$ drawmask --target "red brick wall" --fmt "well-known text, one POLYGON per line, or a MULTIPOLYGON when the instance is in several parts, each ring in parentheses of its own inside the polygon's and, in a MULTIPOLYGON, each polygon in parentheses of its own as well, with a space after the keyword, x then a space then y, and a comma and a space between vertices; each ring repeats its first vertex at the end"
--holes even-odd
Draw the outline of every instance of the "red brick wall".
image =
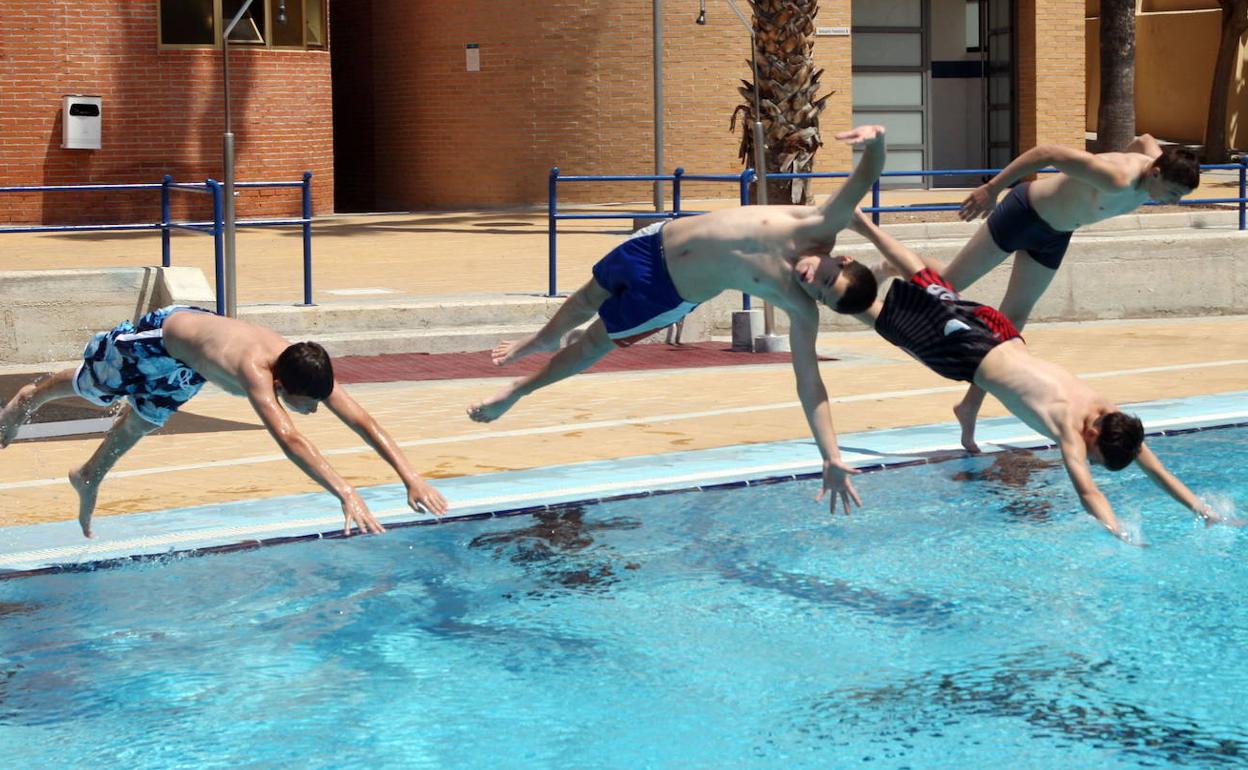
MULTIPOLYGON (((527 3, 433 2, 426 0, 372 0, 377 202, 380 208, 425 208, 508 205, 544 202, 549 168, 557 164, 565 175, 653 173, 652 4, 649 0, 553 0, 527 3), (479 43, 481 72, 466 72, 465 44, 479 43)), ((690 172, 737 173, 742 167, 737 155, 740 134, 729 132, 729 118, 741 99, 736 90, 741 79, 749 79, 749 36, 725 3, 708 3, 708 25, 694 25, 698 3, 664 3, 665 151, 668 172, 678 164, 690 172)), ((846 38, 820 38, 815 52, 822 67, 831 65, 823 80, 824 88, 839 91, 821 121, 827 143, 820 169, 831 170, 832 157, 848 164, 850 153, 832 151, 832 134, 849 126, 849 46, 846 38)), ((650 183, 562 184, 559 197, 568 200, 650 200, 650 183)), ((848 0, 825 3, 820 24, 848 24, 848 0)), ((688 184, 685 196, 735 196, 735 187, 688 184)))
MULTIPOLYGON (((166 172, 182 182, 222 176, 221 137, 223 130, 220 51, 158 49, 156 0, 121 0, 93 3, 82 0, 4 0, 0 25, 0 186, 158 182, 166 172), (62 150, 62 97, 68 93, 103 96, 103 150, 62 150)), ((241 181, 295 180, 307 169, 313 172, 315 210, 320 213, 333 211, 333 168, 329 54, 325 51, 250 51, 239 46, 231 50, 232 114, 237 147, 236 178, 241 181)), ((0 194, 0 223, 153 222, 159 220, 159 192, 94 193, 0 194)), ((239 216, 299 214, 298 191, 243 191, 238 202, 239 216)), ((179 216, 207 216, 206 208, 188 209, 190 195, 175 195, 179 216)))

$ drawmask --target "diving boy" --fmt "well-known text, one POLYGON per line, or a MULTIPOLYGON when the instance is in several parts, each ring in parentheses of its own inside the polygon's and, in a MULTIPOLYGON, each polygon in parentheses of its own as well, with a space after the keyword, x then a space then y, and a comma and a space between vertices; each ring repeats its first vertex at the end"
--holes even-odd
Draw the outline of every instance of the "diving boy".
POLYGON ((446 499, 416 473, 388 433, 334 380, 331 361, 323 347, 310 341, 293 344, 270 329, 236 319, 222 317, 200 308, 170 306, 145 314, 136 325, 126 321, 110 331, 97 333, 85 348, 82 364, 22 387, 0 413, 0 449, 15 440, 19 426, 48 401, 78 396, 97 405, 108 405, 123 397, 129 402, 91 458, 68 476, 79 497, 79 523, 85 536, 92 537, 92 519, 100 483, 119 458, 145 436, 162 425, 208 381, 233 395, 245 397, 286 456, 311 478, 339 499, 344 516, 344 535, 355 525, 361 532, 384 532, 354 488, 336 472, 314 445, 297 430, 286 410, 309 415, 322 403, 394 468, 407 488, 407 500, 414 509, 425 508, 439 515, 446 511, 446 499))

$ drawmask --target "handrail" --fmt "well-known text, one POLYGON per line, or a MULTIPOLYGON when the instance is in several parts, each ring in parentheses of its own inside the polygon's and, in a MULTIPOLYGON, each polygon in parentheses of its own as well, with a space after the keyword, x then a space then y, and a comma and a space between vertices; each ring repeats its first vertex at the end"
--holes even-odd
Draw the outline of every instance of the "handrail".
MULTIPOLYGON (((210 234, 214 237, 214 270, 217 312, 223 315, 225 306, 223 260, 224 204, 222 183, 210 178, 197 183, 175 182, 171 175, 165 175, 160 183, 11 186, 0 187, 0 193, 26 193, 161 190, 161 221, 153 223, 71 225, 34 225, 0 226, 0 233, 76 232, 161 230, 162 267, 171 267, 171 233, 175 228, 210 234), (204 222, 175 222, 171 215, 171 194, 174 190, 212 196, 213 220, 204 222)), ((312 306, 311 226, 312 222, 311 172, 305 172, 299 181, 257 181, 236 183, 236 188, 301 188, 301 217, 241 219, 235 221, 237 227, 255 227, 300 225, 302 229, 303 305, 312 306)))
MULTIPOLYGON (((750 205, 750 185, 757 179, 753 169, 747 168, 739 174, 686 174, 683 168, 677 168, 672 175, 653 174, 631 175, 561 175, 559 167, 552 167, 548 181, 548 296, 557 296, 556 272, 558 220, 617 219, 671 219, 705 213, 681 209, 681 181, 716 182, 735 181, 740 185, 740 205, 750 205), (561 213, 558 208, 558 184, 572 182, 616 182, 621 181, 652 182, 671 182, 673 186, 673 203, 671 212, 655 211, 561 213)), ((1239 198, 1229 197, 1179 200, 1176 205, 1226 204, 1238 203, 1238 230, 1248 230, 1248 154, 1238 156, 1237 162, 1200 165, 1201 170, 1238 170, 1239 198)), ((861 210, 870 213, 875 224, 879 224, 881 213, 939 211, 955 211, 961 209, 961 203, 902 206, 880 206, 880 182, 878 178, 871 187, 871 205, 861 210)), ((932 169, 883 171, 880 177, 926 177, 980 175, 995 175, 1003 169, 932 169)), ((784 180, 830 178, 847 178, 851 172, 767 173, 768 180, 784 180)), ((1038 173, 1059 173, 1057 168, 1045 167, 1038 173)), ((749 310, 749 295, 744 295, 743 308, 749 310)), ((1152 200, 1143 205, 1163 205, 1152 200)))

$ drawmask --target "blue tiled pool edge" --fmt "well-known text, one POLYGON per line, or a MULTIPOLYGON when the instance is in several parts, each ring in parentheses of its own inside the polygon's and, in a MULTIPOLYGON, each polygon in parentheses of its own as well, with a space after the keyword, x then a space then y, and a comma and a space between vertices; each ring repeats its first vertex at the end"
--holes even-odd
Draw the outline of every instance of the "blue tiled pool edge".
MULTIPOLYGON (((369 506, 388 528, 418 526, 523 514, 571 503, 590 503, 682 491, 730 487, 818 477, 820 460, 812 439, 733 446, 444 479, 435 481, 452 506, 452 513, 440 519, 405 508, 402 484, 387 484, 360 490, 369 506)), ((341 509, 330 495, 315 493, 166 510, 98 519, 96 540, 84 541, 75 521, 0 528, 0 579, 55 572, 92 569, 134 561, 247 549, 289 542, 341 537, 341 509), (298 510, 297 518, 282 512, 298 510)), ((843 459, 863 472, 963 457, 956 422, 840 435, 843 459)), ((1141 416, 1151 436, 1248 425, 1248 390, 1234 393, 1128 404, 1124 408, 1141 416)), ((977 435, 985 453, 1011 448, 1046 449, 1053 444, 1009 416, 981 421, 977 435)))

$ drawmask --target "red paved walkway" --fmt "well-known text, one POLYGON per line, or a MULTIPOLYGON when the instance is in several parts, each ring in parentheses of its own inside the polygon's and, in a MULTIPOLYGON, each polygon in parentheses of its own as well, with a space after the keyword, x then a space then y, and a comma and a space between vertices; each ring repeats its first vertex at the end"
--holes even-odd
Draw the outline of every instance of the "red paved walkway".
MULTIPOLYGON (((535 354, 518 363, 501 368, 492 365, 489 350, 465 353, 427 354, 421 353, 339 357, 334 360, 335 379, 346 384, 356 383, 496 377, 514 377, 535 371, 554 354, 535 354)), ((700 342, 674 346, 663 344, 644 344, 613 351, 589 370, 595 372, 786 363, 791 361, 789 353, 753 353, 732 351, 726 342, 700 342)))

